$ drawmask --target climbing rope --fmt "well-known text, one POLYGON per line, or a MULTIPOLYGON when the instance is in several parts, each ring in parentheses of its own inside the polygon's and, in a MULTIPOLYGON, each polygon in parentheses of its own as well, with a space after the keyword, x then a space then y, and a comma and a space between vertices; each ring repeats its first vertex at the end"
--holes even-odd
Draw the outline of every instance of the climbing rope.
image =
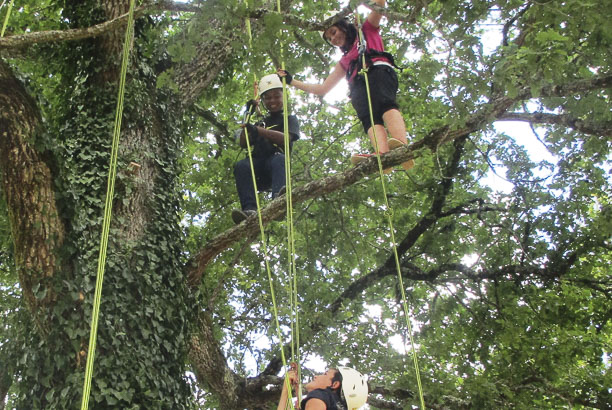
MULTIPOLYGON (((292 361, 297 364, 297 372, 298 388, 297 390, 298 404, 301 400, 301 389, 299 385, 301 378, 300 365, 301 361, 299 343, 299 327, 297 278, 295 258, 295 246, 293 216, 292 196, 290 139, 288 127, 288 108, 287 87, 286 78, 283 76, 281 80, 283 85, 283 106, 285 161, 286 183, 286 199, 287 233, 288 271, 290 275, 289 281, 290 285, 290 309, 292 316, 291 327, 292 340, 291 347, 292 361)), ((279 29, 281 69, 285 71, 284 52, 284 48, 282 38, 282 29, 279 29)), ((282 12, 280 0, 277 0, 277 11, 279 14, 282 12)))
MULTIPOLYGON (((264 259, 270 290, 277 335, 279 341, 281 357, 283 368, 287 369, 287 362, 284 350, 284 340, 281 331, 273 280, 269 260, 269 256, 266 244, 266 237, 261 214, 261 206, 259 198, 257 194, 258 191, 249 137, 247 128, 245 126, 244 130, 248 156, 251 169, 252 182, 254 187, 261 241, 264 254, 264 259)), ((288 123, 287 104, 286 85, 283 78, 283 103, 284 121, 286 186, 287 210, 288 220, 291 220, 290 205, 291 192, 290 181, 290 171, 287 163, 289 158, 288 135, 288 123)), ((249 49, 252 49, 252 34, 250 20, 246 18, 247 31, 249 38, 249 49)), ((288 403, 292 402, 291 386, 287 372, 285 378, 288 394, 288 403)), ((292 234, 292 229, 288 229, 288 243, 293 243, 292 234)), ((250 118, 252 113, 248 111, 246 117, 245 124, 250 123, 250 118)), ((254 83, 258 82, 254 73, 254 83)), ((248 0, 245 0, 246 4, 248 8, 248 0)), ((257 97, 256 90, 253 97, 257 97)), ((292 345, 292 357, 293 355, 293 343, 292 345)), ((287 225, 292 225, 292 222, 287 225)))
POLYGON ((358 28, 360 46, 364 48, 361 49, 362 67, 359 73, 364 75, 370 118, 372 126, 376 155, 385 207, 385 215, 387 218, 391 239, 392 248, 397 272, 398 282, 402 298, 402 305, 410 342, 418 387, 421 409, 425 410, 425 405, 416 349, 413 337, 413 333, 408 306, 407 300, 404 288, 394 231, 393 220, 393 211, 389 203, 384 175, 376 133, 376 129, 374 121, 370 90, 365 55, 367 48, 361 27, 359 13, 355 11, 358 28))
POLYGON ((3 23, 2 28, 0 32, 0 37, 4 37, 5 30, 6 28, 10 17, 14 2, 14 0, 11 0, 8 6, 7 12, 3 23))
POLYGON ((125 87, 130 48, 130 44, 133 34, 133 20, 135 0, 131 0, 127 25, 123 47, 122 61, 113 136, 111 151, 103 224, 99 254, 95 289, 88 352, 85 375, 82 399, 81 410, 86 410, 88 407, 91 385, 96 344, 98 323, 101 298, 102 288, 112 211, 112 205, 116 175, 119 140, 124 101, 125 87))

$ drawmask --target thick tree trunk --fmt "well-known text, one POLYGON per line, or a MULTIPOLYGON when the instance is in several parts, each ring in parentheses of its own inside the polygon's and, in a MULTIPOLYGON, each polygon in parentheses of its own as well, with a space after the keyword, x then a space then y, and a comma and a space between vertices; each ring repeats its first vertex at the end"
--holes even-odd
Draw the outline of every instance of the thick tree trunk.
MULTIPOLYGON (((83 43, 77 52, 66 51, 66 69, 75 84, 67 83, 58 117, 47 119, 64 132, 51 136, 53 151, 48 154, 58 166, 53 174, 33 145, 41 124, 39 109, 15 78, 8 65, 0 61, 0 133, 0 163, 15 245, 16 261, 24 296, 36 322, 45 332, 27 332, 16 400, 18 408, 76 408, 81 398, 89 333, 113 123, 117 92, 118 64, 123 36, 120 31, 101 38, 101 44, 83 43), (56 201, 59 192, 62 198, 61 214, 65 217, 66 229, 60 222, 56 201), (53 304, 43 317, 40 310, 53 304), (82 87, 75 86, 83 78, 82 87)), ((192 303, 188 302, 182 267, 182 236, 178 206, 178 161, 182 144, 181 114, 170 107, 178 107, 177 102, 156 88, 154 78, 143 74, 131 66, 127 88, 111 227, 99 322, 90 404, 91 408, 188 408, 193 397, 184 379, 187 324, 192 303)), ((108 13, 120 15, 125 9, 109 3, 108 13)))
POLYGON ((0 113, 0 168, 2 172, 2 188, 6 198, 15 250, 15 260, 23 294, 27 305, 39 327, 45 327, 41 309, 49 306, 55 296, 53 291, 49 289, 48 282, 54 275, 57 265, 56 251, 63 241, 64 235, 64 228, 58 216, 51 172, 41 153, 34 149, 32 144, 41 130, 41 118, 38 108, 23 86, 14 76, 8 64, 0 60, 0 105, 3 109, 0 113))

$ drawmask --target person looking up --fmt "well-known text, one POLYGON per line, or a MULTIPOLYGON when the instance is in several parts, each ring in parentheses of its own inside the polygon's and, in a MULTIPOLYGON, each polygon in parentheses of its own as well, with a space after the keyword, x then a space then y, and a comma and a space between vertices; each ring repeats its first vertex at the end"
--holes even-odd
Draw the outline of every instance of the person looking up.
MULTIPOLYGON (((324 373, 316 376, 309 382, 304 387, 307 392, 306 397, 300 402, 300 410, 330 410, 359 409, 367 402, 368 388, 365 377, 360 373, 354 369, 348 367, 330 368, 324 373)), ((286 410, 288 395, 287 383, 284 382, 277 410, 286 410)), ((287 375, 292 386, 297 384, 297 375, 295 370, 290 370, 287 375)))

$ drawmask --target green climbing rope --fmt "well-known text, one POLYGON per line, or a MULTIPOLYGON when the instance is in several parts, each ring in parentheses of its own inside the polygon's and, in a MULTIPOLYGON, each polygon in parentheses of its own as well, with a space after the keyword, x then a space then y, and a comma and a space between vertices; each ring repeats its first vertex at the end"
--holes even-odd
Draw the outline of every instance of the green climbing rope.
MULTIPOLYGON (((288 271, 290 274, 290 307, 292 314, 291 327, 292 341, 291 345, 292 353, 292 361, 298 364, 297 369, 297 381, 301 380, 301 368, 300 364, 301 360, 299 342, 299 305, 297 285, 297 276, 295 258, 295 242, 293 218, 292 192, 291 173, 291 163, 290 140, 288 122, 288 108, 287 87, 286 78, 283 76, 281 80, 283 85, 283 106, 285 162, 286 182, 286 199, 287 233, 288 271)), ((282 39, 282 29, 279 29, 281 70, 285 70, 284 53, 284 45, 282 39)), ((277 0, 277 11, 279 14, 282 12, 280 0, 277 0)), ((301 389, 298 388, 298 403, 301 398, 301 389)))
MULTIPOLYGON (((396 267, 399 287, 401 292, 403 309, 410 342, 418 387, 421 409, 424 410, 425 406, 422 386, 415 344, 413 338, 413 333, 407 301, 404 288, 394 231, 393 220, 393 211, 389 203, 383 170, 374 123, 372 104, 366 63, 365 54, 361 54, 363 69, 359 72, 364 75, 369 110, 375 144, 376 155, 385 206, 385 214, 387 218, 391 239, 392 248, 396 267)), ((359 38, 360 44, 364 44, 363 33, 358 12, 355 11, 358 28, 359 38)))
POLYGON ((0 32, 0 37, 4 37, 5 30, 6 28, 10 17, 14 2, 14 0, 11 0, 8 6, 7 12, 3 23, 2 28, 0 32))
POLYGON ((104 214, 103 226, 102 230, 93 307, 88 352, 81 407, 81 410, 86 410, 88 407, 91 385, 96 345, 98 322, 101 299, 102 288, 111 218, 112 214, 112 205, 116 175, 119 140, 124 99, 126 77, 130 45, 133 33, 133 20, 135 0, 130 0, 129 14, 123 47, 122 63, 121 70, 112 144, 104 214))
MULTIPOLYGON (((261 214, 261 207, 259 199, 255 173, 251 172, 253 187, 254 187, 261 241, 264 254, 264 259, 270 290, 277 335, 279 341, 281 357, 283 368, 287 369, 287 362, 284 350, 284 340, 281 331, 272 274, 270 269, 269 256, 266 244, 266 237, 261 214)), ((283 79, 283 101, 285 140, 286 189, 287 201, 290 202, 290 185, 288 184, 291 176, 287 177, 287 167, 288 149, 287 145, 288 135, 288 127, 286 85, 283 79)), ((254 167, 249 137, 247 128, 244 128, 248 156, 251 170, 255 169, 254 167)), ((287 385, 288 395, 288 404, 293 401, 290 383, 287 373, 284 380, 287 385)), ((246 23, 249 40, 249 49, 252 49, 252 33, 249 19, 247 17, 246 23)), ((251 114, 249 111, 245 123, 250 123, 251 114)), ((245 0, 246 4, 248 8, 248 0, 245 0)), ((288 242, 292 243, 292 238, 288 242)), ((254 78, 256 82, 256 76, 254 78)))

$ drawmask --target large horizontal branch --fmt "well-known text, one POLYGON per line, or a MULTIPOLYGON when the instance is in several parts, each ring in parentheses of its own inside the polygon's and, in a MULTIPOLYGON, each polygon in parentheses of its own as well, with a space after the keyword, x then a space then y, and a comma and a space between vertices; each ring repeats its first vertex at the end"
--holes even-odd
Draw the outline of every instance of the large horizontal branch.
MULTIPOLYGON (((406 146, 380 156, 384 168, 395 166, 418 156, 418 152, 426 147, 436 152, 440 146, 481 129, 500 117, 512 106, 518 102, 531 98, 531 92, 530 88, 525 88, 514 98, 502 96, 484 105, 474 114, 467 119, 461 127, 451 130, 447 127, 438 128, 424 138, 406 146)), ((253 237, 257 234, 259 227, 256 216, 252 216, 243 223, 233 227, 211 239, 191 261, 188 265, 188 279, 191 286, 198 286, 203 273, 207 265, 218 255, 234 243, 246 237, 253 237)), ((357 166, 339 174, 320 179, 294 189, 292 193, 293 204, 296 204, 343 189, 379 171, 375 157, 357 166)), ((612 75, 585 80, 581 80, 565 85, 548 87, 542 90, 542 96, 567 96, 582 92, 609 87, 612 85, 612 75)), ((283 217, 285 213, 285 196, 281 196, 262 209, 261 215, 264 225, 272 221, 283 217)), ((400 244, 400 248, 405 245, 400 244)))
MULTIPOLYGON (((227 230, 209 241, 191 263, 191 267, 188 273, 189 281, 192 286, 198 286, 205 268, 211 260, 234 243, 247 237, 255 236, 259 231, 259 226, 256 215, 250 217, 244 222, 227 230)), ((375 157, 358 166, 350 169, 343 173, 316 180, 292 190, 292 199, 295 204, 334 192, 351 185, 371 174, 378 172, 378 167, 375 157)), ((381 160, 385 168, 397 165, 409 159, 414 157, 414 152, 423 147, 425 143, 421 141, 411 145, 411 151, 397 150, 381 156, 381 160)), ((269 203, 261 212, 262 221, 265 225, 284 216, 286 211, 285 200, 285 194, 269 203)))
MULTIPOLYGON (((71 41, 95 37, 114 30, 127 24, 128 18, 128 12, 114 19, 89 27, 76 29, 54 30, 27 33, 0 38, 0 50, 4 49, 19 48, 41 43, 71 41)), ((161 1, 153 3, 141 5, 134 10, 134 17, 138 18, 154 10, 159 11, 194 12, 201 10, 199 7, 184 3, 169 1, 161 1)))
MULTIPOLYGON (((453 140, 459 137, 481 129, 488 124, 496 120, 506 113, 509 108, 519 102, 525 101, 532 98, 532 91, 530 87, 523 87, 514 98, 503 96, 493 97, 489 103, 485 104, 473 115, 468 118, 462 126, 452 130, 448 129, 446 133, 440 133, 440 130, 435 130, 430 133, 430 138, 426 145, 435 150, 437 146, 453 140)), ((612 87, 612 75, 606 75, 602 76, 595 76, 589 79, 580 79, 560 85, 554 85, 543 87, 540 91, 540 97, 567 97, 595 90, 600 90, 612 87)))
POLYGON ((581 120, 566 114, 539 113, 507 112, 499 117, 497 121, 519 121, 528 122, 535 125, 540 124, 548 124, 559 125, 574 129, 584 134, 612 137, 612 123, 597 123, 590 121, 581 120))

